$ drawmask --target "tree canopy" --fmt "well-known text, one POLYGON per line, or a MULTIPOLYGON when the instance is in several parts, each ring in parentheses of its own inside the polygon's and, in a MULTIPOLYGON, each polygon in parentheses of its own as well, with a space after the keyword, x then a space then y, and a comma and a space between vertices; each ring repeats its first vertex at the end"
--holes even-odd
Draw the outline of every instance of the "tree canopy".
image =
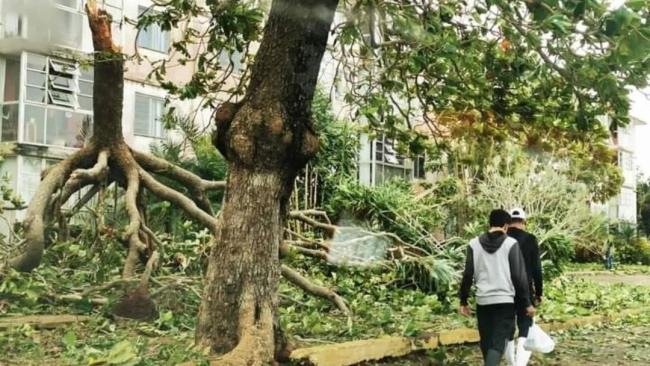
MULTIPOLYGON (((604 135, 606 130, 598 118, 606 116, 611 130, 627 124, 629 110, 628 87, 645 87, 650 66, 650 45, 649 4, 642 0, 632 0, 615 7, 604 1, 584 0, 561 1, 557 0, 505 1, 494 0, 410 1, 342 1, 333 28, 329 51, 336 60, 335 82, 349 104, 362 106, 354 111, 377 130, 399 137, 417 151, 422 141, 420 134, 413 132, 421 121, 433 136, 445 135, 445 115, 450 114, 467 125, 494 127, 506 134, 530 145, 552 141, 582 140, 604 135)), ((183 85, 162 84, 180 98, 207 97, 206 103, 215 106, 226 98, 241 95, 248 75, 246 65, 236 79, 243 81, 235 86, 224 81, 233 74, 234 62, 224 64, 222 55, 242 54, 250 58, 261 33, 265 3, 234 1, 208 1, 205 9, 192 0, 157 2, 163 6, 139 19, 140 28, 157 21, 165 30, 184 24, 184 38, 173 43, 173 48, 182 55, 180 63, 197 58, 198 70, 192 80, 183 85), (201 29, 188 20, 205 15, 210 21, 207 29, 201 29)), ((162 60, 155 73, 162 81, 166 69, 162 60)))

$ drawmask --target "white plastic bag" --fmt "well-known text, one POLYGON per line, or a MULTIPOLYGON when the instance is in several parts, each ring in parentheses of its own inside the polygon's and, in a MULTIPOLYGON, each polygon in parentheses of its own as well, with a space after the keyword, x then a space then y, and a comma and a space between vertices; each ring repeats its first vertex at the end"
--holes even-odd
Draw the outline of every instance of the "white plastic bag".
POLYGON ((552 338, 541 329, 537 324, 533 324, 529 330, 528 335, 524 344, 524 349, 528 351, 543 353, 548 353, 552 352, 555 346, 555 343, 552 338))

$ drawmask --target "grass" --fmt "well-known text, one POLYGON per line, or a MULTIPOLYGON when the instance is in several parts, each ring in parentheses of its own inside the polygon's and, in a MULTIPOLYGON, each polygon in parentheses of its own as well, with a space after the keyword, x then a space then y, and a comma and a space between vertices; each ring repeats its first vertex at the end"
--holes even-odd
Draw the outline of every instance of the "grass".
MULTIPOLYGON (((106 364, 125 365, 170 365, 189 360, 206 360, 204 356, 193 349, 193 333, 197 301, 189 291, 173 290, 159 298, 160 316, 155 323, 117 322, 109 318, 109 306, 93 306, 83 301, 72 303, 49 300, 45 294, 56 290, 56 283, 46 280, 56 274, 52 268, 42 268, 32 274, 6 278, 0 289, 0 312, 4 315, 35 313, 52 314, 73 313, 91 315, 90 323, 52 330, 41 330, 25 327, 0 332, 0 364, 17 365, 53 364, 58 365, 106 364)), ((456 313, 457 302, 453 300, 446 303, 435 295, 412 290, 391 288, 376 274, 351 273, 339 270, 317 280, 335 286, 347 300, 354 313, 352 324, 327 301, 311 297, 285 284, 281 285, 281 318, 286 330, 297 344, 308 345, 376 337, 384 334, 414 336, 424 332, 474 325, 473 320, 460 317, 456 313)), ((546 303, 538 310, 542 321, 560 321, 580 316, 616 312, 650 303, 650 287, 621 284, 596 283, 587 278, 566 277, 557 278, 546 285, 546 303)), ((462 352, 450 353, 438 351, 427 356, 431 358, 462 358, 462 352)), ((113 300, 118 296, 113 290, 103 294, 113 300)))

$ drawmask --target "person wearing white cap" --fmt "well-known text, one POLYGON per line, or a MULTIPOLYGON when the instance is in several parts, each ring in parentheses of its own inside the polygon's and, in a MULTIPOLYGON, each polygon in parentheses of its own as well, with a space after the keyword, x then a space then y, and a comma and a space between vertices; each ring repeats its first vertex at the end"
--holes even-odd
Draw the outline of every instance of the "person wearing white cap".
MULTIPOLYGON (((521 208, 514 208, 510 211, 511 219, 511 223, 508 230, 508 235, 517 240, 524 259, 528 282, 531 303, 537 306, 542 302, 543 292, 543 284, 541 260, 538 242, 536 237, 525 230, 527 217, 526 212, 521 208)), ((532 353, 525 350, 523 346, 529 330, 533 323, 533 319, 526 314, 525 306, 517 304, 516 308, 518 335, 518 341, 515 348, 514 340, 507 345, 506 359, 509 360, 511 365, 518 366, 525 366, 528 362, 532 353)))

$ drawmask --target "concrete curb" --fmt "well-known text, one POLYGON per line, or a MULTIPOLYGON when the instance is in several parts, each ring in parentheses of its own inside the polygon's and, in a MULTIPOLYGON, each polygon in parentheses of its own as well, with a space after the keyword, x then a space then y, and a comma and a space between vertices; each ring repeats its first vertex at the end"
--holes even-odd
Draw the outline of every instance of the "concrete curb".
POLYGON ((91 316, 71 315, 31 315, 29 316, 24 316, 4 317, 0 318, 0 330, 1 330, 28 325, 38 328, 45 329, 52 329, 54 328, 68 325, 72 323, 85 322, 91 319, 91 316))
MULTIPOLYGON (((480 340, 476 329, 464 328, 450 330, 445 330, 438 333, 424 335, 419 337, 407 337, 391 336, 312 347, 296 349, 291 353, 290 358, 299 363, 304 363, 316 366, 350 366, 366 361, 378 360, 389 357, 400 357, 416 351, 436 349, 440 346, 457 345, 469 343, 476 343, 480 340)), ((595 315, 572 319, 562 322, 553 322, 539 325, 547 332, 563 330, 620 319, 630 315, 634 315, 650 311, 645 308, 625 310, 612 315, 595 315)))

